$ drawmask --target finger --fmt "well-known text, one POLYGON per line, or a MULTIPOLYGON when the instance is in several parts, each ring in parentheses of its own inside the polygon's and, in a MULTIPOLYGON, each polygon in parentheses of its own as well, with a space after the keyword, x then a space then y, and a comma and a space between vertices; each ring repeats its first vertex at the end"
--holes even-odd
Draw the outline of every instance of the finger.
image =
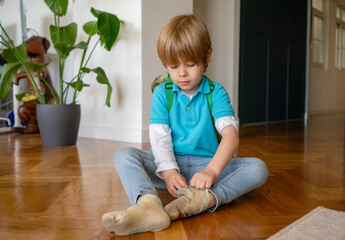
POLYGON ((199 181, 198 189, 203 190, 205 189, 206 183, 206 178, 205 180, 204 178, 199 181))
POLYGON ((202 179, 201 178, 197 176, 194 180, 194 182, 192 186, 196 188, 197 189, 201 189, 202 185, 202 179))
POLYGON ((195 187, 196 183, 197 176, 195 173, 194 175, 191 179, 189 184, 194 187, 195 187))
POLYGON ((184 188, 188 187, 187 184, 186 180, 181 176, 181 178, 177 179, 178 183, 179 183, 180 187, 184 188))
POLYGON ((173 182, 175 183, 173 184, 174 188, 178 190, 178 189, 182 188, 182 187, 178 181, 177 180, 173 182))
POLYGON ((197 189, 200 189, 202 178, 199 174, 195 174, 193 177, 192 181, 193 185, 191 185, 197 189))
POLYGON ((196 184, 196 188, 202 190, 206 189, 205 188, 205 180, 198 180, 200 181, 196 184))
POLYGON ((178 189, 183 188, 184 188, 184 184, 183 186, 180 182, 176 182, 175 188, 178 190, 178 189))
POLYGON ((211 181, 207 181, 206 184, 205 188, 206 186, 206 189, 210 189, 212 185, 211 181))
POLYGON ((175 188, 174 185, 172 183, 168 183, 170 184, 167 184, 167 189, 170 194, 175 197, 176 197, 175 194, 176 196, 175 190, 174 192, 175 188))
POLYGON ((196 188, 195 184, 195 180, 193 179, 192 178, 189 184, 191 186, 195 188, 196 188))
POLYGON ((176 191, 175 187, 170 187, 172 188, 168 188, 168 192, 174 197, 177 198, 177 189, 176 191))
POLYGON ((202 190, 201 184, 199 183, 197 183, 195 187, 196 189, 201 190, 202 190))

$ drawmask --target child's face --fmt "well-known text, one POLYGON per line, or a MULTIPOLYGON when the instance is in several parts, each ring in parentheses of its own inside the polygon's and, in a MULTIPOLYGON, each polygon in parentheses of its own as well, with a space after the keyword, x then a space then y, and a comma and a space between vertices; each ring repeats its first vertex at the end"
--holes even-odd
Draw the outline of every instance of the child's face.
POLYGON ((192 62, 183 63, 181 62, 180 61, 179 65, 169 65, 168 64, 167 69, 173 82, 182 90, 188 94, 192 95, 196 94, 195 93, 198 89, 201 83, 202 77, 204 70, 204 66, 201 62, 201 64, 196 64, 192 62))

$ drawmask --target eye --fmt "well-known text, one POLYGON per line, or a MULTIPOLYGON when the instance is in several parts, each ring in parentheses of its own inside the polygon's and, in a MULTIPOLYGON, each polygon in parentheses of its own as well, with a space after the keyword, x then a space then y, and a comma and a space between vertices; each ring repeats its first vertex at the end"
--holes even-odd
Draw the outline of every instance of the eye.
POLYGON ((169 66, 169 68, 173 69, 177 69, 179 67, 175 66, 169 66))
POLYGON ((187 63, 187 65, 186 63, 187 67, 194 67, 195 65, 195 63, 187 63))

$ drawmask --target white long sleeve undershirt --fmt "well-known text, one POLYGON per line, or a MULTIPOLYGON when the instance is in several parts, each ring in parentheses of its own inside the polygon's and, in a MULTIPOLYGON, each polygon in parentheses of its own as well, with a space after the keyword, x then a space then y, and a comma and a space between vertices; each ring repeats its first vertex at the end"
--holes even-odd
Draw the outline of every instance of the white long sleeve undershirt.
MULTIPOLYGON (((152 151, 155 158, 155 163, 157 167, 156 174, 158 177, 162 178, 162 171, 173 169, 179 170, 174 154, 172 141, 171 134, 171 130, 168 125, 162 124, 151 124, 149 127, 149 132, 152 151)), ((238 132, 239 130, 239 121, 234 117, 226 116, 228 117, 223 117, 216 120, 215 125, 217 131, 221 134, 222 130, 226 127, 231 125, 235 127, 238 132)))

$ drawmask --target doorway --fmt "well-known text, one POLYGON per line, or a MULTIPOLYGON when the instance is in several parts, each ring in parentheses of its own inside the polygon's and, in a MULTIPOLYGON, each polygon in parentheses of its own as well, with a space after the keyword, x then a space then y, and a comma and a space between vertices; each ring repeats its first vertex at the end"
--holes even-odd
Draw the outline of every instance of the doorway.
POLYGON ((239 117, 242 124, 259 123, 297 119, 303 119, 305 110, 306 66, 306 48, 308 5, 308 0, 241 0, 240 39, 240 59, 239 82, 239 117))

